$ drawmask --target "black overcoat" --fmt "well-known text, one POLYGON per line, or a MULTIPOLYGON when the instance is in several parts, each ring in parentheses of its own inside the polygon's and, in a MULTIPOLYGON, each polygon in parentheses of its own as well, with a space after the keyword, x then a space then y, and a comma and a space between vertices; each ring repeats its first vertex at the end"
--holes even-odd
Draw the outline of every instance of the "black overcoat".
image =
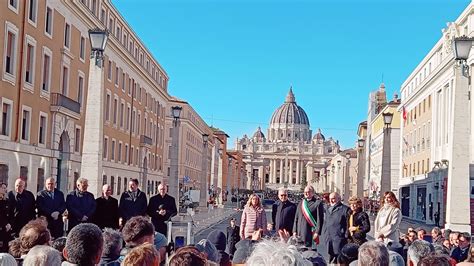
POLYGON ((106 199, 105 197, 100 197, 96 199, 96 210, 93 221, 98 227, 102 229, 106 228, 119 229, 119 217, 118 204, 118 200, 110 196, 106 199))
POLYGON ((155 231, 159 232, 166 236, 167 236, 167 225, 166 223, 169 219, 177 214, 177 210, 175 198, 167 194, 163 197, 159 194, 150 198, 150 201, 147 209, 147 213, 151 218, 151 220, 155 228, 155 231), (160 207, 166 211, 165 215, 160 215, 159 212, 160 207))
POLYGON ((147 206, 147 198, 144 192, 138 189, 135 200, 132 196, 132 192, 128 191, 123 192, 120 199, 119 208, 119 214, 122 219, 124 224, 131 218, 135 216, 143 216, 146 214, 147 206))
POLYGON ((91 222, 93 214, 95 213, 96 205, 95 199, 92 193, 86 191, 81 193, 79 190, 75 190, 67 194, 66 200, 66 205, 68 212, 68 222, 69 220, 68 229, 69 231, 75 226, 81 223, 86 222, 91 222), (82 221, 83 216, 87 216, 88 219, 86 221, 82 221))
POLYGON ((21 194, 11 191, 8 193, 9 203, 9 208, 10 214, 9 216, 10 222, 9 222, 12 227, 12 229, 16 236, 18 236, 19 232, 23 226, 27 224, 31 220, 36 219, 36 213, 35 209, 36 207, 35 198, 33 194, 28 190, 24 190, 21 194))
POLYGON ((241 240, 240 235, 240 227, 236 225, 232 228, 231 226, 228 226, 226 231, 227 247, 230 255, 232 255, 234 254, 236 249, 235 247, 236 243, 240 241, 241 240))
POLYGON ((272 220, 274 227, 275 231, 281 230, 287 230, 292 235, 293 228, 296 212, 296 205, 288 200, 284 202, 279 201, 272 205, 272 220))
POLYGON ((57 238, 63 235, 63 222, 62 215, 66 209, 66 205, 64 195, 60 190, 54 188, 54 200, 46 189, 39 192, 38 191, 36 205, 37 203, 38 216, 43 216, 47 218, 48 226, 52 237, 57 238), (54 220, 51 216, 52 213, 57 211, 59 214, 57 220, 54 220))

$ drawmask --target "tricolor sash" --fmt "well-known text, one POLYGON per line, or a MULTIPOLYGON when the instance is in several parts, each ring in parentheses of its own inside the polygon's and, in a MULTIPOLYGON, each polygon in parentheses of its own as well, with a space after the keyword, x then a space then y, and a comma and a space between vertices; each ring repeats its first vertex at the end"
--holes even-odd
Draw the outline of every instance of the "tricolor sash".
MULTIPOLYGON (((308 200, 305 198, 302 203, 301 208, 303 215, 305 218, 305 219, 311 227, 311 231, 313 235, 316 233, 317 223, 310 210, 308 204, 308 200)), ((315 241, 318 242, 320 241, 315 241)), ((315 243, 318 244, 320 243, 315 243)), ((313 240, 313 237, 312 238, 313 240)))

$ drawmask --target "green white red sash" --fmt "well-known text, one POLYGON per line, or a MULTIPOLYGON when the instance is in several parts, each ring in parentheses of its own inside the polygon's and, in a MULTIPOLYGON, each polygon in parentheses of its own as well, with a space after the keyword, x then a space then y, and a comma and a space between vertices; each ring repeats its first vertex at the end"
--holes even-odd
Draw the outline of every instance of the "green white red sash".
POLYGON ((308 205, 308 201, 307 199, 303 199, 302 205, 301 209, 304 216, 306 220, 311 227, 311 231, 314 233, 316 231, 317 223, 310 210, 308 205))

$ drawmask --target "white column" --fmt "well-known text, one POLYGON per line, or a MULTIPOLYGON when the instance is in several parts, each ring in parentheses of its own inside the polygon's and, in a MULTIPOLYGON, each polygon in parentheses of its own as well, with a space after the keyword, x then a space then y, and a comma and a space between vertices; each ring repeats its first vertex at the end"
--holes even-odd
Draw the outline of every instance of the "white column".
POLYGON ((302 161, 298 160, 296 162, 296 184, 300 184, 301 183, 300 178, 300 173, 301 169, 300 164, 301 166, 301 162, 302 161))
POLYGON ((276 183, 276 161, 275 159, 271 159, 271 183, 276 183))
POLYGON ((89 191, 96 197, 101 195, 102 185, 102 171, 103 127, 103 107, 104 81, 103 68, 96 65, 95 57, 90 59, 87 99, 85 109, 84 136, 84 140, 82 153, 81 170, 80 176, 88 179, 89 191))
POLYGON ((471 232, 470 219, 470 175, 469 171, 470 167, 469 162, 470 159, 469 148, 470 126, 469 113, 466 109, 469 104, 469 89, 468 78, 463 76, 460 69, 457 65, 455 68, 455 83, 452 89, 452 108, 450 111, 450 125, 448 125, 448 146, 450 149, 448 160, 449 159, 447 192, 446 223, 445 227, 454 231, 467 232, 471 232))
POLYGON ((282 184, 284 182, 283 179, 283 160, 280 159, 279 161, 280 173, 280 182, 278 183, 282 184))
POLYGON ((286 155, 284 162, 284 181, 282 182, 289 182, 288 175, 289 170, 288 169, 288 158, 286 155))
POLYGON ((294 184, 293 181, 293 161, 295 160, 290 159, 289 162, 290 166, 289 164, 289 176, 288 183, 290 184, 294 184))

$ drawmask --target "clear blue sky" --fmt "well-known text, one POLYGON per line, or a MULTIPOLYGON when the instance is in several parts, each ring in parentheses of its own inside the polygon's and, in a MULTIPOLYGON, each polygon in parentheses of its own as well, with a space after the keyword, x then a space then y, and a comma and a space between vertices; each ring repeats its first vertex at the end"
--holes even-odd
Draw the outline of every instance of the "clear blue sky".
POLYGON ((169 93, 175 96, 187 100, 208 124, 223 129, 229 136, 229 146, 234 147, 235 138, 253 134, 257 127, 261 126, 265 134, 273 111, 282 104, 291 84, 298 104, 306 110, 314 134, 320 127, 326 137, 331 136, 339 141, 344 148, 355 146, 358 123, 366 119, 368 93, 378 88, 383 79, 387 89, 389 98, 400 89, 402 83, 438 40, 447 22, 455 20, 471 1, 465 0, 419 0, 327 1, 309 0, 305 1, 277 0, 112 0, 118 9, 170 76, 169 93))

